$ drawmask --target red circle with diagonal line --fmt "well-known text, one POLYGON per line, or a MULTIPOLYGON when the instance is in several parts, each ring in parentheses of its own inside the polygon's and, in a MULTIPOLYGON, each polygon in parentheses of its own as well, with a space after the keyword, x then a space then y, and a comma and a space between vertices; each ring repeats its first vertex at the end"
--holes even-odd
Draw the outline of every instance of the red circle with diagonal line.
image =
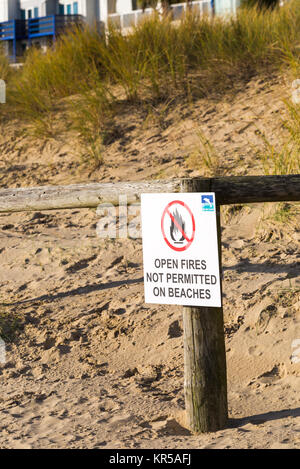
POLYGON ((179 200, 176 200, 169 203, 164 210, 161 220, 161 228, 164 240, 170 248, 176 251, 185 251, 192 243, 194 239, 195 235, 195 220, 192 212, 188 206, 183 202, 179 200), (189 236, 185 231, 184 225, 179 223, 169 209, 174 205, 178 204, 186 209, 187 213, 190 218, 189 222, 191 228, 190 230, 191 232, 189 236), (164 224, 165 224, 166 217, 170 217, 170 224, 173 225, 175 230, 181 235, 181 241, 169 240, 167 236, 166 236, 164 224), (185 246, 177 246, 174 244, 183 244, 185 239, 185 246))

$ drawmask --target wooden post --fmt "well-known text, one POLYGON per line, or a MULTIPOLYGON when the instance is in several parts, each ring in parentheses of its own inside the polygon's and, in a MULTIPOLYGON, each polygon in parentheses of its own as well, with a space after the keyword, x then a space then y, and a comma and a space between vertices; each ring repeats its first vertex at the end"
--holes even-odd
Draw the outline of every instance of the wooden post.
MULTIPOLYGON (((226 363, 223 312, 223 308, 205 307, 194 307, 184 306, 183 311, 184 345, 185 375, 184 380, 185 399, 187 423, 190 429, 196 433, 216 431, 225 427, 228 419, 227 390, 226 363)), ((185 180, 182 185, 181 192, 207 192, 211 191, 207 181, 199 181, 185 180)), ((220 205, 217 205, 217 222, 220 269, 220 282, 221 280, 221 243, 220 220, 220 205)))

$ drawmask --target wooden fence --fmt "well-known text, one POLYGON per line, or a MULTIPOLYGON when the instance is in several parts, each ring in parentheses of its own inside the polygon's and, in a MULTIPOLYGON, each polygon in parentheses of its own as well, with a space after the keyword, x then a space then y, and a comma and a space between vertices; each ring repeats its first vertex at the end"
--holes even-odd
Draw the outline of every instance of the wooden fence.
MULTIPOLYGON (((257 176, 210 178, 176 179, 168 181, 158 181, 123 183, 99 183, 64 186, 52 186, 24 189, 5 189, 0 191, 0 213, 13 212, 68 209, 90 207, 95 207, 103 203, 119 204, 119 195, 127 195, 128 204, 139 202, 141 193, 205 192, 216 192, 219 259, 221 260, 221 240, 220 205, 265 202, 300 201, 300 175, 287 175, 285 176, 257 176)), ((186 413, 189 427, 196 432, 215 431, 225 427, 228 419, 226 365, 223 308, 184 306, 183 311, 185 375, 184 385, 185 393, 186 413)))
POLYGON ((43 187, 8 189, 0 190, 0 212, 13 212, 42 210, 97 207, 100 203, 110 203, 118 205, 120 194, 126 194, 128 203, 134 203, 139 202, 141 193, 168 193, 184 191, 187 183, 193 192, 215 192, 217 200, 219 205, 264 202, 295 201, 299 200, 300 186, 300 175, 288 175, 286 176, 252 176, 207 178, 177 179, 166 181, 132 182, 79 184, 64 186, 47 186, 43 187))

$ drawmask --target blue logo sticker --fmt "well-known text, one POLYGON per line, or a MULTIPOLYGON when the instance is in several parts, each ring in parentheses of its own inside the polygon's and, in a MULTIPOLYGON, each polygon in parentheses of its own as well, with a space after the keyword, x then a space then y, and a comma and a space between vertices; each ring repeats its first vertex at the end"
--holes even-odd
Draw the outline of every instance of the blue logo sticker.
POLYGON ((202 210, 205 211, 214 211, 215 209, 214 203, 214 199, 213 195, 202 195, 201 198, 202 206, 202 210))

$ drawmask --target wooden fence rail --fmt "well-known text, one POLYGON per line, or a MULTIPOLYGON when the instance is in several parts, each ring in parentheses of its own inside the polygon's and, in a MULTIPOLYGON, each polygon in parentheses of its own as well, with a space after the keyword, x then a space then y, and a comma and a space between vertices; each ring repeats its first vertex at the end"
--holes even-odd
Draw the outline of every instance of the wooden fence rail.
MULTIPOLYGON (((66 186, 52 186, 24 189, 10 189, 0 190, 0 213, 25 211, 95 207, 102 203, 119 204, 119 195, 126 195, 128 203, 139 203, 141 193, 208 192, 216 192, 219 259, 221 259, 220 205, 263 202, 300 201, 300 175, 284 175, 282 176, 263 176, 208 178, 178 179, 167 181, 136 182, 128 183, 106 183, 82 184, 66 186)), ((185 376, 184 382, 187 422, 190 428, 196 432, 214 431, 225 427, 228 416, 225 342, 222 308, 202 307, 191 307, 187 305, 183 309, 185 376)))
POLYGON ((216 193, 216 198, 219 205, 258 202, 269 202, 292 201, 300 200, 300 175, 287 175, 285 176, 251 176, 181 179, 165 181, 133 182, 78 184, 66 186, 51 186, 0 190, 0 212, 13 212, 43 210, 95 207, 102 203, 111 203, 118 206, 120 194, 126 194, 128 203, 139 203, 140 193, 164 193, 181 192, 187 181, 192 185, 194 192, 202 190, 216 193))

